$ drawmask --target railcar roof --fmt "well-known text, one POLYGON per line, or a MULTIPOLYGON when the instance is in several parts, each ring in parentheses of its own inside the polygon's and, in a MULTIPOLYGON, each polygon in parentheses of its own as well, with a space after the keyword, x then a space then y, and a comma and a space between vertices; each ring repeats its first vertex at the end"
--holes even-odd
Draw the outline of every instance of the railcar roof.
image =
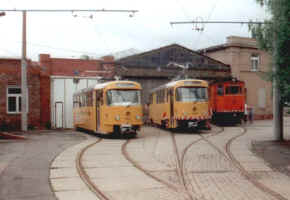
POLYGON ((114 84, 119 83, 131 83, 135 85, 140 87, 140 84, 136 82, 132 81, 111 81, 107 82, 98 84, 95 85, 94 89, 101 89, 114 84))
POLYGON ((186 81, 199 81, 203 84, 208 82, 207 81, 199 79, 186 79, 182 80, 172 81, 166 84, 165 84, 153 89, 150 91, 151 93, 157 91, 161 89, 168 88, 173 87, 171 86, 177 85, 181 83, 184 83, 186 81))
POLYGON ((92 90, 95 90, 102 89, 108 86, 118 83, 132 83, 137 86, 140 87, 140 84, 136 82, 132 81, 107 81, 109 82, 102 83, 98 83, 94 85, 88 87, 80 90, 74 93, 75 94, 83 93, 88 92, 92 90))

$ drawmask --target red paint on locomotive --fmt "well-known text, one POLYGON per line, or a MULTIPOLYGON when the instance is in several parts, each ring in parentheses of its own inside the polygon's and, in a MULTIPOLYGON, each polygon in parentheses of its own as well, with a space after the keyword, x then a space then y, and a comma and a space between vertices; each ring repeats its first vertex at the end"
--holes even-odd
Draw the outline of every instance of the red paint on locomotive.
POLYGON ((229 121, 237 123, 240 123, 244 115, 244 112, 246 97, 245 83, 243 81, 231 80, 229 81, 215 82, 210 85, 210 103, 213 114, 212 119, 217 122, 222 122, 229 121))

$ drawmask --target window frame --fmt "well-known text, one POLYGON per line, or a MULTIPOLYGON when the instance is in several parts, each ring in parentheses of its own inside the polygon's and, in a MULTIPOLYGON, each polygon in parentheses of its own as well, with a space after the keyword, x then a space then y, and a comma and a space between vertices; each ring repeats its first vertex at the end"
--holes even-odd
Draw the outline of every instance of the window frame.
POLYGON ((133 91, 137 92, 138 101, 139 102, 135 104, 138 105, 142 105, 141 100, 142 102, 141 98, 142 100, 141 94, 141 90, 139 89, 121 89, 115 88, 117 89, 111 88, 113 89, 109 89, 105 91, 106 101, 106 106, 123 106, 121 105, 113 105, 116 102, 112 102, 114 103, 112 104, 113 103, 108 101, 112 101, 111 100, 108 95, 110 91, 122 91, 120 92, 129 91, 133 91))
MULTIPOLYGON (((21 111, 20 110, 20 106, 19 106, 21 102, 22 97, 22 93, 21 88, 20 86, 7 86, 6 93, 6 113, 9 114, 20 114, 23 112, 21 111), (9 97, 16 97, 16 111, 9 111, 9 97), (12 89, 10 88, 20 89, 20 93, 18 94, 9 94, 9 89, 12 89)), ((28 91, 27 89, 27 98, 28 96, 26 106, 27 114, 28 112, 29 104, 29 100, 28 91)), ((21 106, 22 108, 22 105, 21 106)))
POLYGON ((209 101, 209 94, 208 89, 209 88, 200 86, 188 87, 181 86, 176 88, 175 89, 175 101, 178 102, 188 103, 189 102, 205 102, 209 101), (180 90, 178 89, 182 89, 184 88, 189 88, 202 89, 206 89, 204 90, 205 92, 205 97, 206 95, 205 99, 198 99, 189 101, 185 101, 181 99, 180 100, 179 92, 180 90))
POLYGON ((251 63, 251 67, 250 71, 255 72, 259 71, 260 58, 259 54, 252 54, 250 58, 251 63), (256 65, 253 64, 256 63, 256 65))
POLYGON ((242 93, 242 87, 239 85, 226 85, 225 88, 225 95, 241 95, 242 93), (238 93, 231 93, 233 90, 233 88, 238 88, 238 93))
POLYGON ((218 84, 216 88, 216 92, 217 96, 224 96, 225 92, 225 88, 223 84, 218 84))

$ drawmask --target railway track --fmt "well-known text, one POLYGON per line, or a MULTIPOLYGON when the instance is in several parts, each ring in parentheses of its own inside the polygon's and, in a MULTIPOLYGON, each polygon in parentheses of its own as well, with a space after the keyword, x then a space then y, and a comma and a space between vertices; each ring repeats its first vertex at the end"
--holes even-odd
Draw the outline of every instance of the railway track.
POLYGON ((131 157, 130 156, 127 150, 127 147, 131 140, 127 140, 122 146, 122 153, 127 160, 135 167, 141 171, 148 176, 164 185, 176 192, 180 191, 179 190, 176 186, 154 175, 148 170, 145 169, 142 165, 137 162, 131 157))
POLYGON ((229 158, 232 162, 245 178, 251 182, 254 186, 258 188, 262 191, 270 195, 276 199, 279 200, 286 200, 288 199, 284 197, 280 194, 276 192, 270 188, 261 183, 262 182, 257 181, 255 177, 244 168, 240 162, 236 159, 231 151, 231 145, 233 142, 233 141, 242 136, 247 132, 247 129, 243 127, 242 129, 243 129, 242 133, 230 139, 226 144, 225 149, 227 154, 229 158))
MULTIPOLYGON (((122 152, 126 159, 131 163, 138 169, 148 176, 152 178, 161 183, 175 192, 182 192, 186 194, 184 199, 188 199, 192 200, 196 199, 196 197, 192 195, 190 190, 187 186, 188 184, 186 181, 186 179, 184 171, 184 165, 183 167, 186 152, 190 149, 191 146, 198 142, 203 140, 203 138, 195 139, 188 145, 183 149, 181 156, 179 154, 178 148, 175 137, 175 134, 171 133, 170 132, 170 136, 172 140, 175 157, 176 163, 175 162, 176 169, 175 169, 180 185, 176 187, 176 184, 173 184, 155 175, 148 170, 145 169, 142 165, 137 162, 131 157, 130 156, 127 150, 127 146, 132 141, 130 140, 123 144, 122 148, 122 152)), ((206 136, 209 137, 219 134, 223 132, 223 128, 221 128, 215 132, 208 135, 206 136)))
MULTIPOLYGON (((190 142, 183 147, 178 146, 178 141, 177 143, 178 135, 176 134, 168 133, 172 141, 173 151, 175 158, 175 172, 177 182, 173 182, 165 179, 155 174, 151 171, 147 169, 138 162, 131 157, 127 149, 129 144, 135 140, 128 140, 123 143, 121 147, 122 155, 136 168, 145 174, 168 188, 169 188, 169 191, 183 195, 183 199, 193 200, 198 199, 208 199, 202 192, 202 187, 197 179, 188 177, 190 169, 186 165, 187 160, 185 159, 189 156, 189 151, 201 142, 205 142, 207 144, 225 160, 247 181, 252 185, 263 193, 267 194, 271 199, 284 200, 288 199, 257 180, 255 176, 251 174, 251 172, 247 171, 235 156, 231 150, 231 147, 234 141, 246 134, 247 128, 241 127, 241 132, 233 135, 228 135, 227 139, 224 141, 223 146, 215 144, 215 142, 211 140, 212 137, 217 136, 224 132, 225 129, 221 127, 220 129, 212 133, 206 134, 199 134, 197 139, 196 137, 190 142), (193 188, 199 187, 196 192, 193 188)), ((88 149, 101 142, 103 139, 98 139, 97 141, 88 145, 81 150, 78 154, 76 161, 77 170, 82 180, 97 197, 102 200, 110 200, 110 198, 93 183, 86 171, 82 163, 82 159, 84 154, 88 149)), ((217 181, 215 187, 220 187, 217 181)))
POLYGON ((82 180, 87 186, 99 199, 104 200, 110 200, 110 198, 105 195, 91 180, 89 176, 85 170, 85 169, 82 163, 82 159, 85 152, 86 151, 91 147, 101 142, 102 140, 100 137, 97 141, 86 146, 78 153, 76 160, 76 165, 78 173, 80 176, 82 180))
POLYGON ((225 146, 224 149, 226 153, 224 153, 221 149, 206 138, 201 135, 201 139, 208 143, 211 146, 217 151, 219 152, 219 154, 229 161, 229 162, 233 164, 236 169, 238 169, 242 176, 251 183, 257 188, 263 192, 271 196, 275 199, 280 200, 286 200, 288 199, 284 197, 270 188, 266 186, 257 180, 251 173, 246 170, 243 166, 235 157, 231 150, 231 146, 233 142, 233 141, 246 134, 247 130, 245 127, 241 127, 242 131, 241 133, 231 138, 227 141, 225 146))
POLYGON ((180 156, 179 155, 178 147, 177 144, 175 136, 176 135, 175 133, 171 133, 172 142, 174 147, 177 163, 177 173, 180 179, 181 179, 182 185, 184 188, 184 189, 190 197, 191 200, 193 200, 197 198, 191 194, 193 191, 187 186, 191 185, 191 183, 187 181, 186 174, 186 170, 184 165, 185 161, 185 157, 189 149, 195 144, 196 144, 204 139, 202 138, 208 138, 214 136, 223 132, 224 130, 225 129, 221 128, 220 129, 213 133, 211 133, 198 139, 193 140, 193 141, 184 148, 183 149, 180 156))

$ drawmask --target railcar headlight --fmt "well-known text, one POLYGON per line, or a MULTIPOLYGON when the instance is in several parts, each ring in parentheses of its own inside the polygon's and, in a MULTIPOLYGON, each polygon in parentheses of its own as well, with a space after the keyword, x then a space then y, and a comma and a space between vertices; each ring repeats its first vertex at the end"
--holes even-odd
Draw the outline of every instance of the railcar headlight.
POLYGON ((138 115, 136 115, 136 119, 139 120, 142 118, 138 115))
POLYGON ((120 116, 118 115, 116 115, 115 118, 117 121, 120 120, 120 116))

